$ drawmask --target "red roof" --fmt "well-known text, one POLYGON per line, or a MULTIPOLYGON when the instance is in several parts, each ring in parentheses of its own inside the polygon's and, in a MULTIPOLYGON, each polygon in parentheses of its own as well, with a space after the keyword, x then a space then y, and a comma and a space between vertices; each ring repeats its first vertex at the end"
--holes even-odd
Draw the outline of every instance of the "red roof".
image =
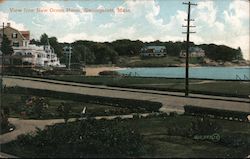
POLYGON ((30 40, 30 31, 20 31, 21 34, 28 40, 30 40))

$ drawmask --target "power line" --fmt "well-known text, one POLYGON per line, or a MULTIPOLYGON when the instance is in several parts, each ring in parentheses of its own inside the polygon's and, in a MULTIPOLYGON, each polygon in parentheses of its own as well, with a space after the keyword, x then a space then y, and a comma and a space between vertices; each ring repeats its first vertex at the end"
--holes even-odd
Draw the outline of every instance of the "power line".
POLYGON ((187 28, 187 32, 182 32, 185 34, 187 34, 186 47, 186 65, 185 80, 185 96, 187 97, 189 94, 189 37, 190 33, 195 33, 197 32, 192 32, 190 31, 190 27, 197 27, 195 26, 190 26, 190 21, 194 21, 194 19, 190 19, 190 14, 191 6, 194 5, 192 6, 196 6, 198 5, 190 2, 187 2, 189 3, 183 2, 184 5, 188 5, 188 13, 187 17, 188 15, 187 19, 183 19, 186 21, 187 21, 187 26, 182 25, 184 26, 181 27, 185 27, 187 28))

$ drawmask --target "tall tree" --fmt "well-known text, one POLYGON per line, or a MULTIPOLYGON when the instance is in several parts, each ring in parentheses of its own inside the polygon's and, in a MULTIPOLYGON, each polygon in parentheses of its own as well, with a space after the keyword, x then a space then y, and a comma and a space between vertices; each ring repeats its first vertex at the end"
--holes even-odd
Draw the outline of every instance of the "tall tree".
POLYGON ((3 39, 1 43, 1 50, 4 55, 10 55, 14 52, 12 46, 11 47, 11 42, 5 34, 3 35, 3 39))
POLYGON ((40 41, 41 45, 46 45, 48 41, 48 35, 45 33, 40 36, 40 41))
POLYGON ((72 61, 77 62, 83 62, 83 61, 87 64, 92 64, 94 63, 96 58, 93 52, 91 52, 91 50, 89 48, 84 45, 80 44, 76 45, 77 44, 73 44, 73 54, 72 61))
POLYGON ((238 47, 237 52, 236 59, 241 60, 243 59, 242 51, 240 47, 238 47))
POLYGON ((54 52, 58 55, 59 58, 63 56, 62 50, 62 46, 58 43, 58 41, 56 37, 50 37, 49 40, 49 42, 52 48, 54 48, 54 52))

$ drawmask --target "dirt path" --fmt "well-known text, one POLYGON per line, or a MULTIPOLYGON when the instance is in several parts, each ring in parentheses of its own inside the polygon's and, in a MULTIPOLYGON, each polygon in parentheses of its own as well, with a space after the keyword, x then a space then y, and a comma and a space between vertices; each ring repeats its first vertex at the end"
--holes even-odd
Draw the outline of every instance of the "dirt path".
POLYGON ((250 112, 250 99, 242 98, 225 97, 194 94, 190 94, 190 97, 185 97, 183 93, 177 92, 151 91, 153 90, 143 90, 124 88, 109 87, 105 86, 100 86, 84 84, 69 82, 58 81, 54 80, 40 79, 24 77, 4 77, 3 82, 7 87, 16 86, 24 87, 29 88, 49 90, 63 92, 82 94, 98 96, 118 98, 128 99, 132 99, 154 101, 162 103, 163 105, 160 111, 167 112, 172 111, 183 112, 184 110, 183 106, 188 105, 193 105, 202 107, 217 108, 217 109, 230 110, 248 112, 250 112))
POLYGON ((44 129, 46 125, 52 125, 57 123, 61 123, 65 121, 63 119, 45 120, 24 120, 16 118, 9 118, 9 122, 15 125, 16 129, 14 131, 1 135, 0 136, 0 144, 6 143, 16 139, 17 137, 18 136, 22 134, 31 133, 35 131, 37 127, 41 129, 44 129))
MULTIPOLYGON (((8 143, 9 142, 16 139, 19 135, 24 134, 31 133, 35 133, 36 129, 36 128, 43 129, 48 125, 53 125, 59 123, 64 123, 64 120, 62 119, 58 119, 40 120, 27 120, 16 118, 9 118, 9 122, 14 125, 15 125, 15 130, 11 132, 0 135, 0 144, 8 143)), ((98 120, 101 119, 109 119, 109 120, 113 119, 117 117, 123 118, 133 118, 133 114, 128 114, 130 115, 123 115, 105 116, 101 116, 93 117, 98 120)), ((73 118, 69 119, 69 122, 72 122, 76 120, 76 118, 73 118)), ((146 116, 149 114, 147 113, 143 114, 140 115, 142 116, 146 116)), ((81 118, 80 120, 82 120, 81 118)))

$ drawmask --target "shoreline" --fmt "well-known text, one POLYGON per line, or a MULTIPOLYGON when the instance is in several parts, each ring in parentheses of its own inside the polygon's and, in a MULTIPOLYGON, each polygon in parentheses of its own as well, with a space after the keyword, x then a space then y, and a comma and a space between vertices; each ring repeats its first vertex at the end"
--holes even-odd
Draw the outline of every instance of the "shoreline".
MULTIPOLYGON (((116 71, 129 69, 134 68, 164 68, 169 67, 167 68, 180 67, 185 67, 185 65, 183 66, 179 65, 181 66, 173 66, 157 67, 158 66, 154 67, 147 67, 143 66, 139 67, 127 67, 111 66, 101 66, 103 65, 99 66, 97 65, 91 66, 92 65, 85 67, 86 72, 86 76, 99 76, 99 73, 103 71, 116 71)), ((250 69, 250 66, 248 65, 241 66, 237 65, 231 66, 223 66, 225 65, 217 66, 201 65, 191 65, 188 67, 193 68, 210 67, 236 67, 243 68, 241 67, 245 68, 249 67, 250 69)))

